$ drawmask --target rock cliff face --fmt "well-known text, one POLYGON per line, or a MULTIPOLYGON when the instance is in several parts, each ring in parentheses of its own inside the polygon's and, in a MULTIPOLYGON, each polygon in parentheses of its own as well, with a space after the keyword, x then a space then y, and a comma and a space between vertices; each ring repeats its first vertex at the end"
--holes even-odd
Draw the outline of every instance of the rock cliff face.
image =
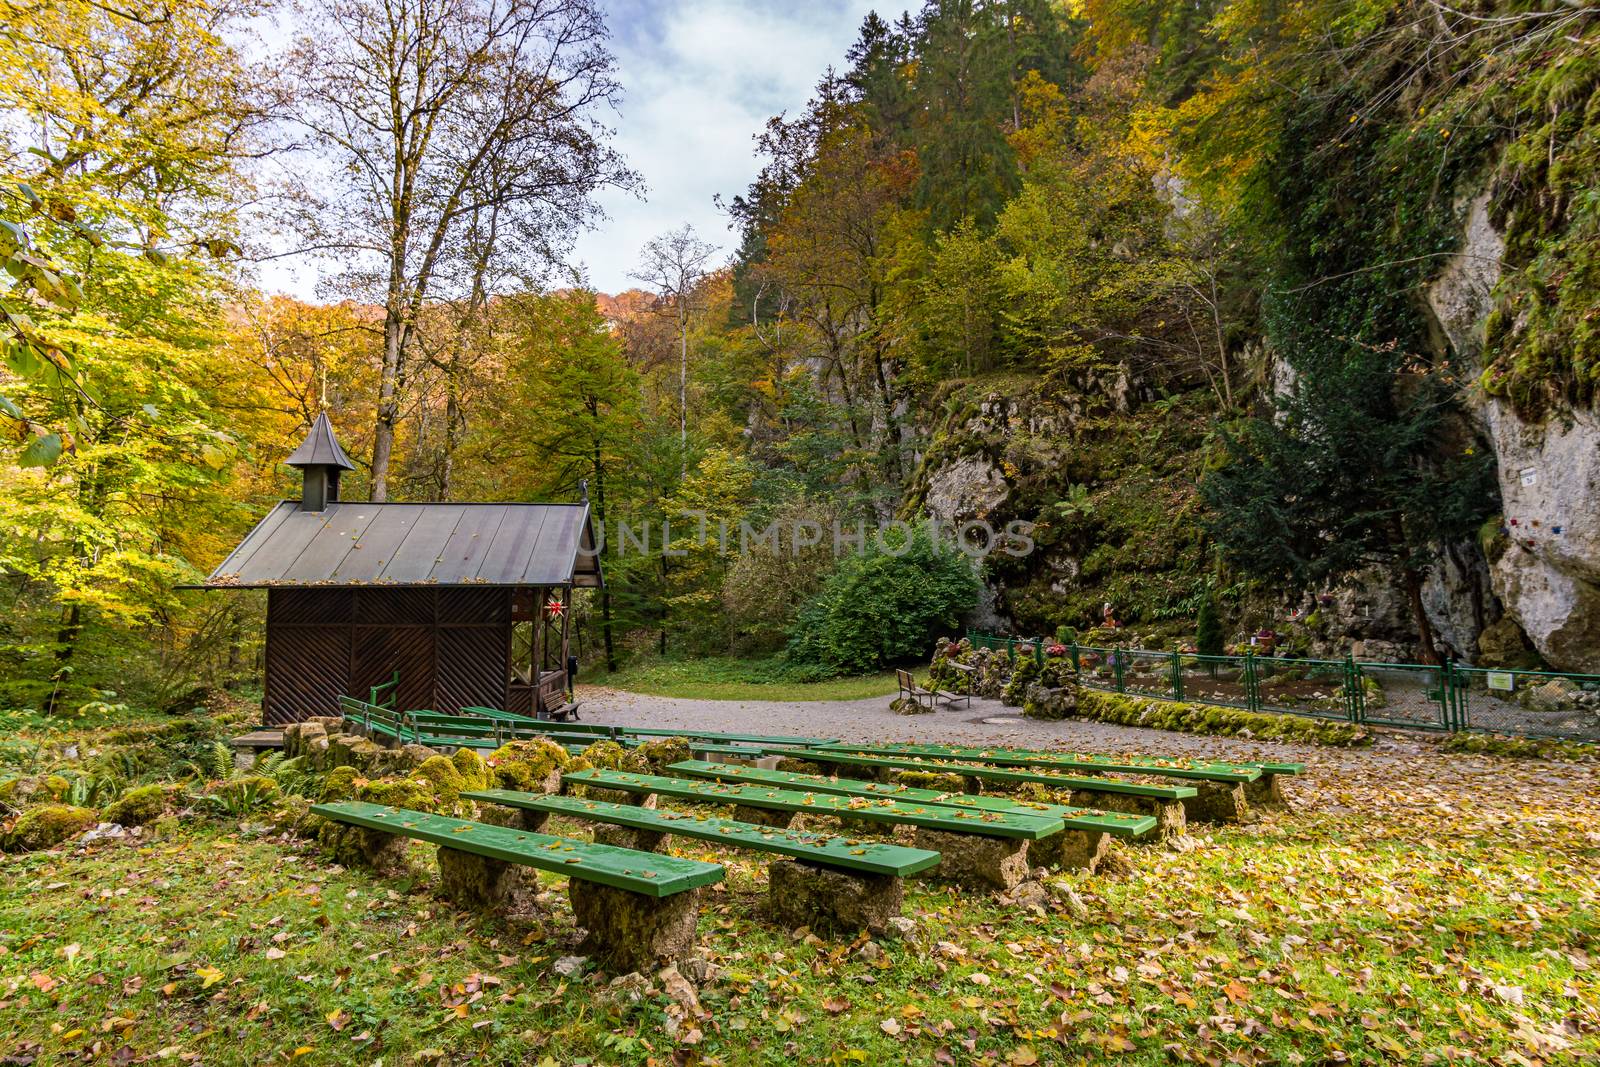
MULTIPOLYGON (((987 591, 974 625, 1048 633, 1061 623, 1081 625, 1109 602, 1118 614, 1180 626, 1211 579, 1194 492, 1211 417, 1208 401, 1165 400, 1120 369, 1093 375, 1047 398, 1018 380, 1001 382, 946 406, 941 424, 921 426, 924 460, 909 489, 904 511, 952 524, 984 519, 997 528, 1016 518, 1038 523, 1036 551, 1024 561, 997 561, 986 569, 987 591)), ((1491 525, 1479 540, 1443 547, 1423 586, 1424 604, 1443 650, 1466 662, 1527 666, 1531 648, 1557 669, 1600 673, 1600 414, 1590 411, 1558 412, 1532 423, 1506 402, 1468 384, 1462 397, 1471 423, 1458 429, 1487 443, 1495 454, 1504 514, 1497 537, 1491 525)), ((1436 352, 1453 361, 1462 382, 1476 382, 1505 248, 1486 193, 1463 203, 1464 241, 1425 293, 1436 352)), ((1318 614, 1325 651, 1359 642, 1407 659, 1415 657, 1417 636, 1402 595, 1379 573, 1357 575, 1324 592, 1318 614)), ((1257 352, 1261 388, 1275 392, 1294 388, 1288 367, 1257 352)), ((1257 604, 1263 617, 1295 606, 1257 604)))
MULTIPOLYGON (((1492 590, 1541 655, 1554 666, 1570 670, 1600 673, 1600 418, 1592 411, 1555 412, 1538 422, 1528 422, 1501 398, 1480 395, 1468 398, 1480 431, 1495 450, 1504 521, 1491 553, 1492 590)), ((1468 368, 1478 368, 1484 347, 1484 325, 1500 275, 1505 242, 1490 219, 1488 192, 1468 204, 1463 245, 1428 291, 1428 303, 1438 329, 1468 368)))

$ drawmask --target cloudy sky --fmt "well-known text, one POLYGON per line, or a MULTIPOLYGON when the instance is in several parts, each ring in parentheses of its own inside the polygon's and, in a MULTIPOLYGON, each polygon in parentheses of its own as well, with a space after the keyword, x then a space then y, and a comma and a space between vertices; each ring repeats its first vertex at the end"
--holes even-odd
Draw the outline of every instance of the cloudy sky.
MULTIPOLYGON (((609 190, 600 200, 608 219, 578 237, 573 259, 596 289, 613 293, 638 285, 628 275, 637 267, 642 246, 653 237, 689 222, 727 258, 736 241, 712 198, 743 193, 759 168, 752 140, 770 116, 803 107, 829 64, 840 67, 865 15, 874 8, 892 22, 908 0, 609 0, 598 0, 606 15, 625 96, 607 123, 615 130, 614 143, 646 185, 641 197, 609 190)), ((314 300, 328 264, 293 256, 262 264, 258 277, 263 287, 314 300)), ((285 40, 285 28, 267 24, 260 29, 268 46, 285 40)))
POLYGON ((637 264, 640 248, 649 238, 687 222, 728 255, 736 240, 711 198, 743 192, 758 170, 752 139, 771 115, 801 108, 828 64, 839 66, 868 10, 898 14, 906 0, 629 0, 603 0, 626 96, 614 121, 617 145, 648 186, 642 199, 614 193, 602 199, 609 221, 579 238, 575 258, 588 269, 590 282, 603 291, 615 292, 633 285, 627 275, 637 264))

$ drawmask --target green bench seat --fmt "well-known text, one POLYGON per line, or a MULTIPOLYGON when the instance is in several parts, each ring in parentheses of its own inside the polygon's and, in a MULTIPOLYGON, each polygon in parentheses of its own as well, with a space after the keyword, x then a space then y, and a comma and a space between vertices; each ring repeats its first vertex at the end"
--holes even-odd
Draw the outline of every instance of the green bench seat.
POLYGON ((1197 788, 1186 785, 1170 786, 1091 777, 1081 777, 979 764, 937 761, 915 757, 876 756, 830 749, 826 750, 799 749, 770 753, 794 759, 833 765, 952 774, 974 779, 1021 784, 1041 784, 1067 790, 1087 790, 1163 800, 1180 801, 1197 795, 1197 788))
POLYGON ((757 786, 738 786, 663 776, 604 770, 585 770, 563 774, 563 784, 590 786, 643 795, 654 794, 710 804, 730 804, 749 809, 774 811, 788 815, 814 813, 896 825, 908 825, 950 832, 1034 841, 1065 829, 1061 819, 1042 815, 955 809, 947 806, 905 802, 887 798, 849 797, 833 793, 814 793, 757 786))
POLYGON ((1083 807, 1022 801, 1002 797, 961 794, 907 786, 842 779, 700 761, 683 761, 666 768, 674 773, 725 782, 743 782, 788 790, 822 792, 851 797, 881 797, 897 801, 976 811, 995 812, 1060 819, 1066 829, 1098 832, 1127 837, 1137 837, 1156 828, 1155 817, 1126 813, 1107 813, 1083 807))
POLYGON ((725 873, 720 865, 581 842, 523 830, 356 801, 312 805, 312 813, 334 821, 403 836, 481 856, 617 888, 656 899, 720 881, 725 873))
POLYGON ((548 815, 560 815, 632 829, 723 843, 733 847, 803 859, 818 864, 857 872, 905 877, 937 865, 940 854, 926 850, 752 824, 691 813, 547 794, 492 789, 464 792, 462 797, 481 803, 493 803, 548 815))
MULTIPOLYGON (((820 748, 872 755, 907 756, 1015 766, 1037 766, 1096 772, 1127 773, 1210 781, 1243 783, 1257 780, 1265 770, 1259 764, 1205 762, 1137 757, 1123 758, 1080 753, 1063 753, 997 748, 901 744, 860 745, 837 743, 820 748)), ((1274 764, 1270 773, 1295 774, 1304 769, 1302 764, 1274 764)))
POLYGON ((726 870, 718 864, 567 839, 526 830, 359 802, 341 802, 313 805, 314 815, 358 829, 367 856, 377 855, 390 841, 409 838, 437 845, 442 891, 461 905, 497 908, 531 899, 535 889, 529 871, 540 870, 568 877, 568 894, 578 923, 588 934, 582 950, 603 958, 625 973, 685 957, 695 945, 698 919, 698 888, 721 881, 726 870), (383 842, 376 850, 371 839, 383 842))

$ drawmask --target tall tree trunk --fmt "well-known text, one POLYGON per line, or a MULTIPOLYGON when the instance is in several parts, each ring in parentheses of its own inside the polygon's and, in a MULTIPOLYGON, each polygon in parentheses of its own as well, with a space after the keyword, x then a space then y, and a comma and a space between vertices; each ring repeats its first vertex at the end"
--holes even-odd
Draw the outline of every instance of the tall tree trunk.
POLYGON ((83 629, 81 605, 74 603, 69 609, 66 619, 57 633, 55 658, 56 668, 52 679, 54 684, 44 709, 45 716, 54 715, 58 709, 62 693, 62 688, 69 672, 77 641, 83 629))
POLYGON ((399 407, 399 387, 406 336, 406 325, 402 319, 402 312, 395 295, 391 294, 391 305, 386 311, 384 327, 384 350, 381 368, 372 457, 370 501, 384 503, 388 497, 388 478, 399 407))
MULTIPOLYGON (((601 585, 601 626, 605 660, 608 672, 616 672, 617 666, 614 644, 612 606, 609 585, 601 585)), ((593 450, 593 466, 596 484, 597 514, 603 539, 606 523, 605 470, 598 441, 593 450)))

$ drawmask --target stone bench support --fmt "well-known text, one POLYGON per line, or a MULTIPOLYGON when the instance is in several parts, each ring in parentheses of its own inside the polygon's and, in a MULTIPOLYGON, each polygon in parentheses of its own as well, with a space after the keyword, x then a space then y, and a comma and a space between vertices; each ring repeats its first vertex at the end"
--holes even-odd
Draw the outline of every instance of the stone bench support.
POLYGON ((665 961, 685 959, 695 945, 699 908, 699 890, 689 890, 658 899, 596 883, 570 879, 569 898, 578 925, 588 932, 580 951, 601 958, 618 973, 651 972, 665 961))
POLYGON ((1109 851, 1111 836, 1106 832, 1069 829, 1032 842, 1028 850, 1029 865, 1065 870, 1083 870, 1093 873, 1109 851))
POLYGON ((918 827, 914 846, 942 853, 940 863, 926 872, 926 876, 978 888, 1008 891, 1027 878, 1030 869, 1028 840, 959 833, 918 827))
POLYGON ((440 894, 460 907, 498 912, 531 910, 538 888, 537 873, 528 867, 441 846, 436 850, 441 876, 440 894))
POLYGON ((1287 797, 1282 788, 1281 775, 1270 772, 1263 772, 1259 778, 1252 782, 1244 783, 1245 798, 1250 805, 1266 808, 1285 808, 1289 806, 1287 797))
POLYGON ((651 830, 627 827, 597 822, 593 827, 593 839, 595 843, 645 852, 660 853, 666 852, 670 846, 670 834, 651 830))
POLYGON ((733 818, 737 821, 784 829, 800 829, 800 812, 751 807, 743 805, 734 805, 733 818))
POLYGON ((1186 807, 1187 801, 1090 790, 1071 790, 1071 800, 1073 804, 1100 810, 1155 816, 1157 823, 1154 834, 1158 839, 1182 835, 1185 831, 1187 820, 1186 807))
POLYGON ((1242 821, 1248 812, 1249 804, 1246 798, 1245 784, 1196 781, 1197 795, 1183 801, 1187 818, 1192 821, 1219 823, 1232 823, 1242 821))
POLYGON ((773 919, 787 929, 805 926, 821 933, 850 933, 864 929, 877 935, 889 930, 888 920, 901 914, 904 892, 904 879, 891 875, 860 874, 788 859, 775 859, 768 865, 769 907, 773 919))

